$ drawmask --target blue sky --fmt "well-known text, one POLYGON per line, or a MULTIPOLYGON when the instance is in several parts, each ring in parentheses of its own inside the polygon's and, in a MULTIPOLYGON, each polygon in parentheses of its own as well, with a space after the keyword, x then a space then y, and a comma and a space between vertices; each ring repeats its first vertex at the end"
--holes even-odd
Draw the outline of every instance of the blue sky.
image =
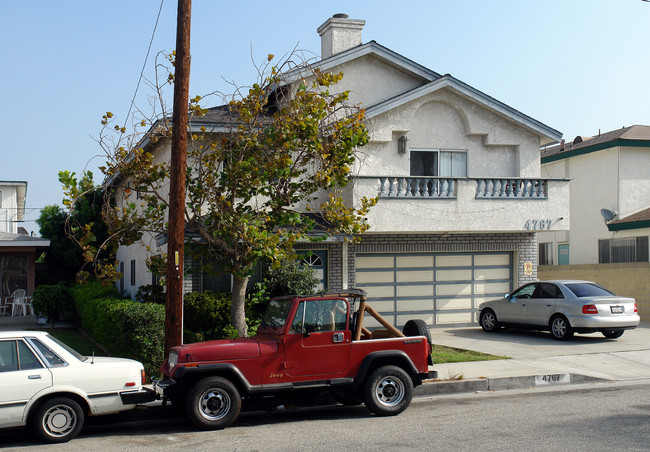
MULTIPOLYGON (((449 74, 563 133, 568 142, 578 135, 591 135, 635 124, 650 124, 650 4, 637 0, 503 0, 345 1, 311 2, 287 0, 283 2, 194 0, 192 7, 191 96, 215 91, 232 92, 228 79, 242 86, 254 81, 256 73, 251 57, 259 63, 269 52, 279 56, 297 48, 319 54, 321 41, 315 30, 332 14, 344 12, 354 19, 364 19, 363 42, 373 40, 441 74, 449 74)), ((98 179, 101 150, 93 138, 99 136, 101 115, 110 110, 123 122, 141 72, 161 0, 27 0, 1 1, 3 21, 0 38, 5 53, 0 74, 0 126, 2 158, 0 180, 24 180, 28 182, 25 229, 39 233, 35 221, 44 205, 61 204, 62 192, 58 179, 59 170, 80 172, 85 168, 92 170, 98 179)), ((151 77, 155 53, 175 49, 176 1, 165 0, 145 74, 151 77)), ((135 104, 146 109, 151 90, 142 84, 135 104)))

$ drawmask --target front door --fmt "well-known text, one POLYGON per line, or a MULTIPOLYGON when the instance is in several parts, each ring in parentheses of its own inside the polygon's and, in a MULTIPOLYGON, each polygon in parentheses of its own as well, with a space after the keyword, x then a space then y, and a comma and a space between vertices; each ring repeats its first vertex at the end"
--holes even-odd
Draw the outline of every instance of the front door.
POLYGON ((42 364, 24 341, 13 339, 0 340, 0 426, 21 425, 26 405, 33 396, 42 390, 52 385, 52 376, 50 371, 46 368, 42 364))
POLYGON ((569 245, 570 244, 567 243, 563 244, 558 244, 558 265, 569 265, 570 263, 569 245))
POLYGON ((351 339, 351 332, 348 328, 348 302, 344 299, 327 299, 323 300, 307 300, 301 301, 292 322, 290 332, 283 337, 284 357, 283 367, 286 373, 291 376, 313 376, 339 373, 346 369, 349 358, 351 339))

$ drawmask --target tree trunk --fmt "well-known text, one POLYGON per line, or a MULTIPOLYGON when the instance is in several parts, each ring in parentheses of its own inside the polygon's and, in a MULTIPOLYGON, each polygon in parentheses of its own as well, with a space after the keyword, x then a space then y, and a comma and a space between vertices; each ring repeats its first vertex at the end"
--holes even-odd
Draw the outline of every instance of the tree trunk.
POLYGON ((236 328, 239 333, 239 337, 247 337, 247 328, 245 310, 245 304, 246 290, 249 279, 249 277, 241 278, 233 276, 233 285, 231 303, 231 319, 232 325, 236 328))

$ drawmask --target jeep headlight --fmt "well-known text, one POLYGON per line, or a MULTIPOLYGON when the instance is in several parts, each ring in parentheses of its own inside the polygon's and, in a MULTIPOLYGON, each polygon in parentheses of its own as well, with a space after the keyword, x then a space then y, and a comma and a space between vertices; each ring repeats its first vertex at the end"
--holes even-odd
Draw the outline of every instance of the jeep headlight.
POLYGON ((171 350, 169 354, 168 361, 169 368, 170 370, 176 366, 178 361, 178 352, 174 350, 171 350))

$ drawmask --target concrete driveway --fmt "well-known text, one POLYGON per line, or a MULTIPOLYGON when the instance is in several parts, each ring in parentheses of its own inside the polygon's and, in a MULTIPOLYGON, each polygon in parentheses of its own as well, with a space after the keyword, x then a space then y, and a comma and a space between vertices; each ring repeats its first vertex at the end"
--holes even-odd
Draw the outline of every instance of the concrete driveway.
POLYGON ((637 329, 626 331, 620 339, 607 339, 599 333, 587 334, 576 334, 571 340, 563 342, 554 340, 548 332, 540 332, 511 329, 505 329, 497 333, 486 333, 479 327, 467 328, 431 329, 433 343, 453 347, 472 350, 495 355, 506 356, 512 358, 507 360, 443 364, 433 366, 439 373, 441 379, 462 377, 463 379, 535 376, 550 374, 566 374, 618 381, 650 378, 650 323, 644 322, 637 329))

